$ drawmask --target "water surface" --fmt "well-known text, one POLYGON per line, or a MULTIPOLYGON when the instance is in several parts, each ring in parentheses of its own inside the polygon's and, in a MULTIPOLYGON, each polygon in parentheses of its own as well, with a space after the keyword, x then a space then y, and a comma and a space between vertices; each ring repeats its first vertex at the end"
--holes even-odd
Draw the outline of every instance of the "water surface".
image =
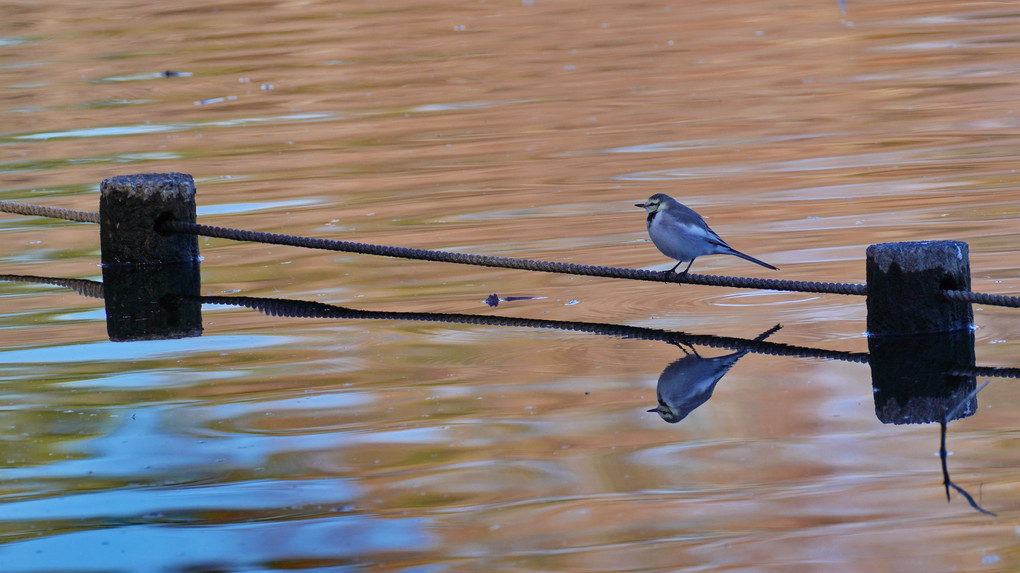
MULTIPOLYGON (((729 256, 698 259, 695 272, 863 283, 865 248, 879 242, 948 239, 969 242, 975 291, 1014 294, 1019 284, 1016 245, 1020 13, 1005 4, 966 2, 850 2, 845 15, 836 2, 614 3, 551 1, 442 3, 425 1, 384 2, 103 4, 7 2, 0 15, 0 198, 96 211, 100 180, 118 174, 177 171, 195 176, 202 223, 318 237, 600 265, 663 269, 673 265, 648 242, 638 201, 664 191, 696 209, 735 247, 782 268, 773 274, 729 256)), ((401 320, 290 319, 217 304, 203 309, 201 338, 115 343, 108 339, 103 301, 54 285, 0 282, 0 445, 0 569, 18 571, 270 570, 544 571, 775 570, 831 571, 1008 570, 1017 568, 1018 487, 1011 382, 997 379, 979 394, 977 414, 949 425, 953 478, 998 518, 978 514, 956 493, 947 505, 938 463, 938 425, 884 425, 876 417, 869 367, 855 363, 749 354, 734 364, 709 401, 675 425, 655 415, 657 377, 684 352, 663 342, 549 329, 401 320)), ((781 322, 771 341, 848 352, 867 352, 863 298, 656 284, 411 261, 202 239, 202 294, 296 299, 375 311, 453 313, 601 323, 751 339, 781 322), (543 297, 485 305, 490 294, 543 297)), ((0 274, 102 280, 97 227, 3 214, 0 274)), ((975 334, 978 364, 1017 367, 1016 311, 978 307, 975 334)), ((729 351, 698 347, 707 359, 729 351)))

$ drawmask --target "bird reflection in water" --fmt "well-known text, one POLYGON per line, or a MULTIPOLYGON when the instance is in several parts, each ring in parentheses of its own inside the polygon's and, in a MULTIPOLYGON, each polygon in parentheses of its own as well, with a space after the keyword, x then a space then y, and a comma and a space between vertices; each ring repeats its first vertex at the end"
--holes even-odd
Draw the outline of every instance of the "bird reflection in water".
MULTIPOLYGON (((747 348, 730 354, 709 358, 702 357, 692 346, 685 347, 677 342, 678 347, 684 352, 684 356, 668 365, 658 378, 657 387, 658 406, 647 411, 658 413, 662 419, 670 423, 676 423, 682 420, 711 397, 717 383, 739 359, 749 352, 747 348)), ((783 327, 780 323, 753 339, 757 342, 761 342, 783 327)))

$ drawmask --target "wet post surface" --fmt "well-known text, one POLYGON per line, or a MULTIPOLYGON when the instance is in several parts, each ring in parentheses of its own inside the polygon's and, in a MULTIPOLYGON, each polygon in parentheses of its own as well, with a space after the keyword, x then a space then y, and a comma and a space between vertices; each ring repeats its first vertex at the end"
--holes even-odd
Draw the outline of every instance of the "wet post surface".
POLYGON ((970 290, 969 249, 967 243, 956 241, 925 241, 921 242, 888 243, 872 245, 867 249, 866 271, 868 288, 867 305, 867 329, 870 336, 927 334, 955 332, 970 329, 973 321, 971 303, 947 300, 940 292, 944 290, 970 290))
POLYGON ((195 185, 191 175, 179 173, 119 175, 101 182, 100 213, 102 260, 104 265, 144 265, 198 261, 199 252, 197 235, 161 234, 156 231, 157 224, 164 220, 196 221, 195 185))

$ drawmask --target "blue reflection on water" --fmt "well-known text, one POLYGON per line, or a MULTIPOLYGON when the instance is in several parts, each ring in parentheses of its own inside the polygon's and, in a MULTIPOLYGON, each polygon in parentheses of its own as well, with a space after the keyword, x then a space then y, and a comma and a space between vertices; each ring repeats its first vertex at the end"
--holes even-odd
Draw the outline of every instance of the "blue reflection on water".
POLYGON ((313 505, 321 505, 341 507, 354 501, 358 490, 345 480, 337 479, 316 480, 260 480, 193 487, 173 488, 146 488, 119 490, 112 490, 4 503, 0 522, 56 520, 79 520, 118 519, 174 515, 197 511, 232 511, 295 508, 313 505))
POLYGON ((21 348, 0 351, 0 365, 11 365, 67 363, 76 363, 84 361, 130 361, 135 362, 146 359, 164 358, 169 355, 188 355, 204 352, 218 352, 286 345, 292 339, 281 336, 236 336, 226 335, 154 341, 136 341, 129 344, 107 341, 103 341, 75 344, 21 348))
POLYGON ((361 514, 277 522, 249 523, 210 526, 148 525, 120 525, 97 530, 77 531, 0 546, 0 557, 4 569, 22 572, 79 571, 152 571, 211 570, 223 565, 234 571, 240 566, 268 565, 285 560, 346 560, 387 552, 419 552, 437 545, 437 540, 427 533, 429 521, 423 518, 384 518, 361 514))

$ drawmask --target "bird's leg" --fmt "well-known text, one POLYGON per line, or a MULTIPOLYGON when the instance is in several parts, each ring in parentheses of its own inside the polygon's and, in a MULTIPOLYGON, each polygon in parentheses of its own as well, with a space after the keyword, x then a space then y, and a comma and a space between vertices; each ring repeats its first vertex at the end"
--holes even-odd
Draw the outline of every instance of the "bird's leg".
POLYGON ((662 274, 664 282, 670 282, 671 277, 675 274, 675 270, 682 264, 682 261, 678 261, 678 262, 675 266, 668 270, 663 272, 662 274))
POLYGON ((677 341, 670 342, 679 348, 683 352, 685 356, 689 356, 693 355, 699 357, 701 357, 694 348, 693 346, 677 341))
MULTIPOLYGON (((692 258, 685 269, 682 273, 679 273, 678 278, 682 278, 687 276, 692 265, 694 259, 692 258)), ((679 262, 673 269, 673 272, 682 262, 682 260, 680 264, 679 262)))

